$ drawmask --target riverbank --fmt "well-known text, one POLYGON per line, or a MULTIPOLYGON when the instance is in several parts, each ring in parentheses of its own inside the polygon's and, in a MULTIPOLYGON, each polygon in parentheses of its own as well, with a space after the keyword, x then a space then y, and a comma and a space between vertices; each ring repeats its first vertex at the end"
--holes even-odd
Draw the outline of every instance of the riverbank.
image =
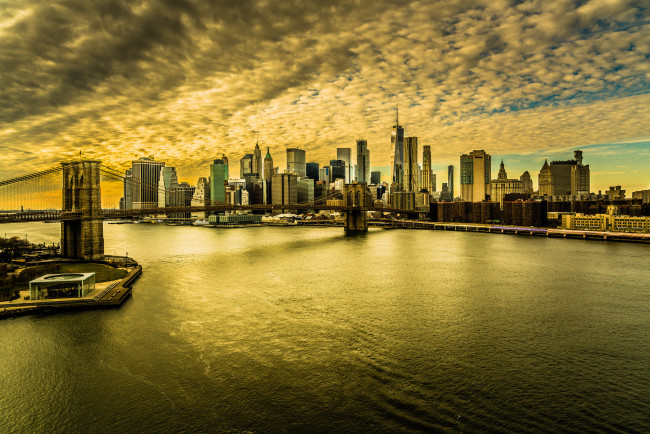
POLYGON ((138 279, 142 272, 142 267, 139 265, 132 267, 126 276, 118 280, 105 282, 105 285, 100 285, 92 292, 85 297, 79 298, 51 299, 23 301, 20 299, 12 301, 0 302, 0 320, 3 319, 37 313, 50 313, 82 309, 91 309, 113 307, 120 307, 124 301, 130 297, 133 283, 138 279))

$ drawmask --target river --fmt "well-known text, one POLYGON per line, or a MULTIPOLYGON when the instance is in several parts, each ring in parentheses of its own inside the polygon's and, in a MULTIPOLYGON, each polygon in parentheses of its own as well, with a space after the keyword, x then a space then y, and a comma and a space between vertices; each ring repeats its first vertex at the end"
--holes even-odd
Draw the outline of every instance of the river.
MULTIPOLYGON (((133 256, 143 267, 143 274, 133 287, 133 296, 119 309, 20 317, 0 322, 0 432, 143 432, 288 431, 292 432, 355 431, 650 431, 650 252, 647 245, 458 232, 374 229, 363 235, 346 236, 341 228, 266 227, 227 229, 141 224, 104 226, 106 253, 133 256)), ((58 224, 33 223, 4 225, 4 233, 26 235, 33 243, 58 241, 58 224)))

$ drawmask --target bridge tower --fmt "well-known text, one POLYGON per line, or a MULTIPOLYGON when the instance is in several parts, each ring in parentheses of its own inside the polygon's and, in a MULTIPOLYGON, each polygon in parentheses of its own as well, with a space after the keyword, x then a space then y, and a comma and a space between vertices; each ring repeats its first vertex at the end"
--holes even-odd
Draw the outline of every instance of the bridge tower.
POLYGON ((343 198, 347 207, 358 207, 358 209, 346 211, 343 212, 345 223, 344 230, 347 232, 366 232, 368 229, 367 218, 367 214, 366 210, 368 206, 367 187, 365 182, 345 184, 343 198))
POLYGON ((63 174, 63 195, 61 233, 61 252, 63 257, 76 258, 88 261, 102 259, 104 252, 103 225, 103 215, 101 205, 100 174, 100 161, 88 160, 84 161, 62 162, 63 174), (68 220, 64 217, 66 213, 72 213, 79 214, 78 218, 68 220))

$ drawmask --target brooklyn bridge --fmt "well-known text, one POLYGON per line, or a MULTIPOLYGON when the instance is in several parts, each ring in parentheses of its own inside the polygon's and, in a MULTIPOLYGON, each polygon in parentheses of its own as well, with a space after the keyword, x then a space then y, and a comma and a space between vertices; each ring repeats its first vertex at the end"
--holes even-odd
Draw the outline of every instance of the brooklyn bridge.
MULTIPOLYGON (((166 214, 183 214, 196 212, 215 213, 230 211, 247 211, 269 213, 278 213, 286 211, 337 211, 343 215, 345 232, 362 232, 368 229, 368 212, 391 213, 412 216, 417 215, 418 211, 374 206, 374 201, 365 183, 345 184, 343 191, 330 191, 325 195, 309 202, 285 204, 257 204, 243 205, 207 202, 199 206, 171 206, 140 209, 117 209, 106 205, 107 201, 102 196, 102 184, 111 184, 104 189, 114 193, 122 191, 115 187, 124 183, 125 177, 121 172, 96 160, 79 160, 62 163, 51 168, 0 182, 0 223, 33 222, 57 220, 61 222, 61 253, 63 257, 96 260, 102 258, 104 253, 103 220, 166 214)), ((127 181, 146 189, 165 194, 158 186, 133 177, 127 181)))

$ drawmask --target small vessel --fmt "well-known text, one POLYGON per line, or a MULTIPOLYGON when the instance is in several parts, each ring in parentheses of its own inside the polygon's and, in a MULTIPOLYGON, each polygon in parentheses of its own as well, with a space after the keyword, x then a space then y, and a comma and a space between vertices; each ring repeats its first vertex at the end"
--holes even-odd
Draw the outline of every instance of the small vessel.
POLYGON ((208 220, 206 219, 202 219, 204 220, 197 220, 192 223, 192 225, 197 226, 205 226, 209 224, 208 220))

